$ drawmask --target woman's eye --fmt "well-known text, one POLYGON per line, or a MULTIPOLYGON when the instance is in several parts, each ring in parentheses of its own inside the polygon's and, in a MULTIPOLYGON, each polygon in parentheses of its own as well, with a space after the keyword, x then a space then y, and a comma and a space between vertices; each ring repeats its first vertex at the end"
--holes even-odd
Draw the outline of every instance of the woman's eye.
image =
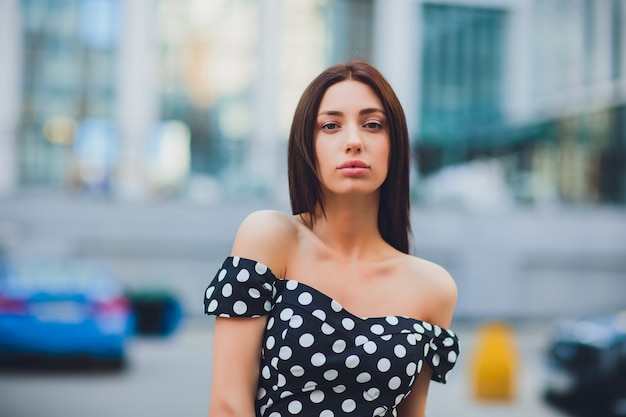
POLYGON ((379 122, 373 121, 363 124, 364 128, 369 129, 377 130, 382 129, 382 124, 379 122))
POLYGON ((321 126, 322 130, 333 130, 338 128, 340 126, 336 123, 332 122, 328 122, 326 123, 325 123, 321 126))

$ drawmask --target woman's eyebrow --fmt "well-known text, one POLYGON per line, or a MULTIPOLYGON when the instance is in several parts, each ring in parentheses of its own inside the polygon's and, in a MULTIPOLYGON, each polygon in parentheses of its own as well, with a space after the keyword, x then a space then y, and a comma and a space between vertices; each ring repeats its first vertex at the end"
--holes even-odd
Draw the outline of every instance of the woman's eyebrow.
POLYGON ((385 113, 382 109, 376 108, 367 108, 360 111, 359 114, 362 115, 374 113, 380 113, 384 115, 385 113))
POLYGON ((329 110, 327 111, 323 111, 318 114, 318 116, 326 115, 335 116, 342 116, 345 114, 342 112, 333 110, 329 110))
MULTIPOLYGON (((374 113, 380 113, 385 114, 383 110, 378 108, 366 108, 359 111, 359 114, 362 115, 374 113)), ((318 116, 324 115, 337 116, 344 116, 344 113, 340 111, 332 110, 326 110, 328 111, 323 111, 318 114, 318 116)))

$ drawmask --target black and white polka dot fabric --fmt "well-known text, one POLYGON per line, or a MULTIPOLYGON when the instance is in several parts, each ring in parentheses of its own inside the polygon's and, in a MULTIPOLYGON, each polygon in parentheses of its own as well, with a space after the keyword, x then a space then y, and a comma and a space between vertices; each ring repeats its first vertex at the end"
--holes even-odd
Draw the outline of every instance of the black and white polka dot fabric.
POLYGON ((272 417, 305 416, 334 417, 396 416, 396 407, 409 393, 417 375, 426 363, 433 369, 433 380, 445 383, 447 373, 454 367, 459 350, 457 337, 453 332, 422 321, 402 316, 360 318, 345 310, 337 301, 307 285, 293 280, 277 279, 265 265, 246 258, 228 257, 205 292, 205 314, 226 317, 253 317, 268 316, 264 339, 256 404, 257 416, 272 417))

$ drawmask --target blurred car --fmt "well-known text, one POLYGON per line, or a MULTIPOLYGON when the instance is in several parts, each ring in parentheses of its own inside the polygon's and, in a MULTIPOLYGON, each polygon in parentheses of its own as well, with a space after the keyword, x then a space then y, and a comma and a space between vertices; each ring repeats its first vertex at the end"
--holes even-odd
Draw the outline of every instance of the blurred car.
POLYGON ((90 262, 67 259, 14 259, 2 262, 0 270, 0 360, 5 364, 26 363, 86 363, 106 366, 117 369, 123 368, 126 361, 126 344, 133 331, 134 318, 130 304, 121 286, 105 268, 90 262))
POLYGON ((618 313, 578 320, 570 320, 559 323, 556 327, 553 339, 547 351, 547 362, 548 368, 546 390, 546 398, 552 403, 580 415, 601 416, 626 416, 626 310, 618 313))
POLYGON ((159 336, 163 337, 170 336, 177 328, 183 317, 182 307, 179 301, 175 295, 166 289, 159 289, 155 288, 149 289, 146 288, 127 292, 135 317, 135 334, 143 336, 159 336))

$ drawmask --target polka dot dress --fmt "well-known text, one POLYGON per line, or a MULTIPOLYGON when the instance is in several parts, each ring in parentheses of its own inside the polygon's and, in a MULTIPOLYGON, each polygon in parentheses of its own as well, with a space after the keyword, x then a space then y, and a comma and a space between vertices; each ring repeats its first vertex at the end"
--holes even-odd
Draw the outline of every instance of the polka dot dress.
POLYGON ((360 318, 347 311, 336 301, 313 288, 297 281, 277 279, 265 265, 245 258, 228 257, 205 292, 205 314, 226 317, 253 317, 268 316, 264 338, 256 403, 257 416, 277 417, 300 416, 338 417, 343 416, 396 416, 396 407, 408 395, 417 376, 426 363, 433 369, 433 380, 445 383, 447 374, 454 366, 459 350, 457 337, 453 332, 422 321, 402 316, 360 318))

